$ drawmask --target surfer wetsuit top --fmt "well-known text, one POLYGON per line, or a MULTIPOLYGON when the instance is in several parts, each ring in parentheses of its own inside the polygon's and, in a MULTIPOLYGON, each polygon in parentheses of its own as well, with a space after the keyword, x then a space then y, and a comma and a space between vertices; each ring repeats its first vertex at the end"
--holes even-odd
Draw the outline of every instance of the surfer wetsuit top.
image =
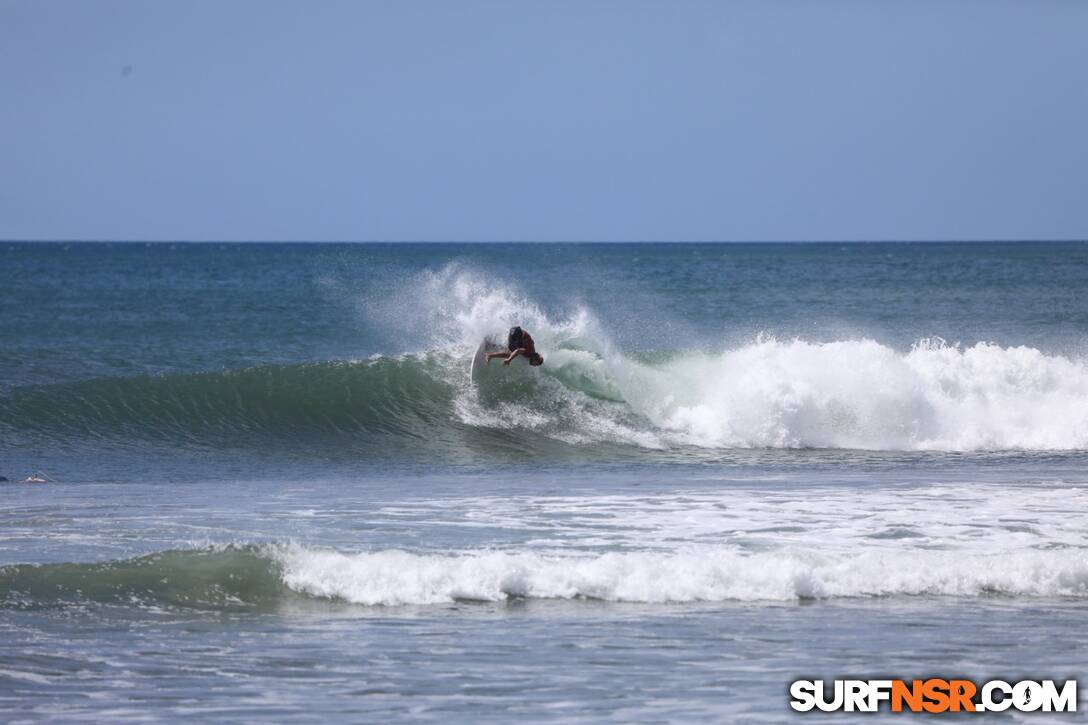
POLYGON ((530 365, 535 366, 543 365, 544 358, 535 350, 535 343, 530 334, 516 326, 509 329, 507 345, 508 352, 491 352, 486 354, 486 361, 490 362, 493 357, 504 357, 503 364, 507 365, 519 355, 525 356, 528 360, 530 365))

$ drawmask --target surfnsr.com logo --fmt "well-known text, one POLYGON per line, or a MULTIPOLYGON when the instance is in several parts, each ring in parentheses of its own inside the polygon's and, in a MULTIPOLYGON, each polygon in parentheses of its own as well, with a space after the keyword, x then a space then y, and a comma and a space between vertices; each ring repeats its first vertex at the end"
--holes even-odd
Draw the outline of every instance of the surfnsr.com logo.
POLYGON ((795 711, 806 712, 815 709, 826 712, 877 712, 885 707, 892 712, 933 713, 956 712, 999 712, 1011 709, 1022 712, 1075 712, 1077 708, 1077 680, 1069 680, 1059 684, 1053 680, 1025 680, 1013 683, 994 679, 978 685, 968 679, 947 679, 932 678, 924 680, 889 679, 885 680, 835 680, 829 688, 823 680, 796 680, 790 686, 790 705, 795 711))

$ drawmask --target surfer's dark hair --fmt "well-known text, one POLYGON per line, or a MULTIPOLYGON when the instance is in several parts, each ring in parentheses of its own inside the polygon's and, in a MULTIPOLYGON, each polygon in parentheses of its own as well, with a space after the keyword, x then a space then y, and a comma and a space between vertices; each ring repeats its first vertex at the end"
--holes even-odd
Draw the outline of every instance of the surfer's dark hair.
POLYGON ((529 357, 529 361, 530 365, 534 366, 538 366, 544 364, 544 358, 538 353, 533 352, 529 357))
POLYGON ((515 350, 523 346, 524 334, 523 330, 518 326, 510 328, 508 335, 508 349, 511 351, 515 350))

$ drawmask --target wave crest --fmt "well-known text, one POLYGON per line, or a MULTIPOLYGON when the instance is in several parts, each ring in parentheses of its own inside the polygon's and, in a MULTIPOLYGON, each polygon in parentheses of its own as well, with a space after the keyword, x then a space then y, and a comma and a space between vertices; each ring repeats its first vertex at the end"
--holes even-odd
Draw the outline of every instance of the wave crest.
POLYGON ((555 599, 642 603, 764 601, 903 596, 1088 597, 1088 554, 1074 549, 986 554, 949 551, 868 551, 830 554, 788 550, 752 553, 709 547, 670 552, 617 552, 598 554, 549 554, 531 550, 422 554, 394 550, 352 554, 301 547, 268 545, 167 551, 127 560, 90 564, 17 565, 0 567, 0 607, 21 608, 90 603, 228 610, 273 608, 293 601, 330 600, 369 606, 425 605, 461 601, 499 602, 514 599, 555 599))

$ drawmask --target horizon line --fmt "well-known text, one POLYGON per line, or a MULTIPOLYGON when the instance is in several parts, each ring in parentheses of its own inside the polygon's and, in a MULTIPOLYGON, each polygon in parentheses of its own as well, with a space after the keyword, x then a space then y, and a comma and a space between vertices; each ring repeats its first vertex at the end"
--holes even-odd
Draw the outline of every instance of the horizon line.
POLYGON ((932 238, 920 239, 898 238, 868 239, 819 239, 719 240, 554 240, 543 239, 509 240, 486 239, 480 240, 449 240, 427 239, 395 240, 376 240, 254 239, 122 239, 76 238, 29 239, 7 238, 0 239, 0 244, 196 244, 405 244, 409 245, 440 244, 608 244, 616 245, 625 244, 901 244, 905 243, 938 244, 1009 243, 1088 243, 1088 237, 1070 237, 1066 238, 932 238))

